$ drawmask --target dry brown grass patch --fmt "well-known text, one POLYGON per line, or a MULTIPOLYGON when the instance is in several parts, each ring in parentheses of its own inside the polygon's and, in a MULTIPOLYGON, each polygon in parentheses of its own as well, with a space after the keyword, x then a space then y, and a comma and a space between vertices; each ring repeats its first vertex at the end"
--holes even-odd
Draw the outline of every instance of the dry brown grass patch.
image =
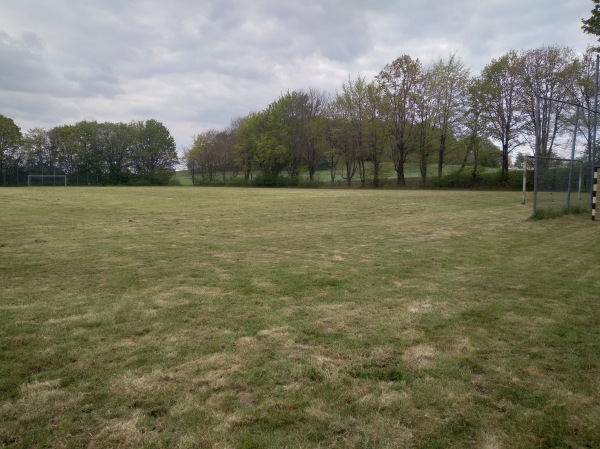
POLYGON ((427 345, 420 344, 415 346, 410 347, 405 350, 402 357, 404 362, 409 366, 415 368, 423 368, 429 366, 433 364, 438 355, 437 349, 431 346, 427 345))

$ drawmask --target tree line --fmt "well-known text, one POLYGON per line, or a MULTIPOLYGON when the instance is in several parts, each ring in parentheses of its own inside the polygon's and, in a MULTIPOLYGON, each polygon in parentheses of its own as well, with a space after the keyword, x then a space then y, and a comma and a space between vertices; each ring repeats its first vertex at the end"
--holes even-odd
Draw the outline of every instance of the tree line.
POLYGON ((349 184, 357 179, 364 184, 380 185, 382 164, 393 166, 398 184, 405 185, 407 164, 418 165, 422 183, 426 182, 433 166, 436 178, 441 178, 447 165, 452 165, 459 172, 468 171, 473 180, 479 176, 483 165, 497 165, 501 178, 506 179, 515 152, 531 153, 535 139, 534 133, 536 97, 540 97, 540 155, 549 158, 559 155, 561 146, 572 134, 576 111, 572 103, 583 105, 578 122, 580 141, 585 142, 584 157, 591 158, 593 118, 590 112, 594 107, 595 55, 591 49, 579 55, 569 47, 547 46, 540 48, 521 51, 512 50, 488 64, 474 76, 456 54, 427 65, 408 55, 403 55, 383 67, 372 81, 360 76, 349 76, 334 95, 311 88, 283 93, 264 110, 234 119, 226 129, 206 131, 195 136, 193 144, 183 155, 194 183, 220 181, 236 178, 271 185, 277 185, 285 173, 285 183, 296 184, 303 177, 313 183, 316 170, 328 169, 331 181, 343 180, 349 184))
POLYGON ((42 175, 63 174, 68 176, 69 184, 101 185, 112 184, 167 184, 173 176, 178 162, 175 142, 167 128, 161 123, 153 119, 128 123, 100 123, 93 121, 81 121, 73 125, 58 126, 49 130, 34 128, 23 134, 11 118, 0 115, 0 185, 25 185, 29 174, 42 175))
MULTIPOLYGON (((579 141, 584 142, 583 157, 591 160, 592 150, 595 68, 594 48, 579 55, 570 47, 547 46, 530 50, 512 50, 488 63, 479 73, 473 74, 455 53, 427 65, 409 55, 402 55, 383 67, 373 79, 350 75, 334 94, 312 88, 283 93, 263 110, 233 119, 226 129, 212 129, 196 135, 183 157, 194 183, 230 182, 272 185, 314 182, 317 170, 328 170, 330 180, 379 186, 382 180, 382 169, 393 167, 397 185, 406 185, 408 167, 418 167, 422 184, 432 178, 441 178, 449 165, 458 173, 466 173, 474 180, 480 177, 483 166, 497 166, 502 179, 507 179, 512 158, 516 160, 519 153, 531 153, 535 139, 536 96, 543 98, 540 105, 540 155, 550 158, 559 154, 577 121, 579 128, 579 141), (582 105, 578 121, 573 103, 582 105)), ((155 119, 121 124, 84 121, 51 129, 34 128, 23 134, 11 118, 0 115, 0 182, 4 185, 25 184, 28 174, 67 174, 70 184, 165 184, 174 176, 178 161, 175 143, 167 128, 155 119)))

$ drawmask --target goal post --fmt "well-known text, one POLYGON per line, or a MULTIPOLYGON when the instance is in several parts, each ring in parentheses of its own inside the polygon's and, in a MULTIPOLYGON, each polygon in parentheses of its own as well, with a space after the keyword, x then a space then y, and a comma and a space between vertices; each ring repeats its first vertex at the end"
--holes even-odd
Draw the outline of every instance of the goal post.
POLYGON ((594 169, 594 174, 592 194, 592 203, 591 208, 592 206, 591 217, 594 222, 596 218, 597 191, 598 185, 598 180, 600 176, 600 166, 595 166, 594 169))
POLYGON ((67 186, 67 175, 63 174, 43 175, 34 175, 30 174, 28 177, 28 186, 67 186))
MULTIPOLYGON (((589 175, 589 165, 594 171, 593 162, 595 161, 594 144, 592 145, 589 162, 584 162, 582 158, 577 160, 579 167, 575 167, 575 154, 580 113, 585 110, 597 117, 597 111, 588 108, 580 104, 544 97, 537 95, 535 101, 535 112, 534 116, 535 132, 535 139, 534 156, 525 157, 522 203, 525 204, 527 183, 527 164, 528 160, 533 162, 533 205, 532 216, 552 216, 562 213, 581 212, 590 210, 590 202, 581 200, 581 190, 592 192, 590 177, 587 183, 584 168, 589 175), (542 154, 541 105, 543 99, 545 106, 549 102, 556 102, 575 109, 575 117, 571 144, 570 159, 564 159, 552 156, 560 154, 558 150, 550 150, 546 148, 547 154, 542 154), (571 194, 576 188, 579 192, 576 200, 572 201, 571 194), (541 207, 538 212, 538 201, 541 207), (579 177, 575 172, 579 170, 579 177), (578 181, 573 183, 577 177, 578 181)), ((600 54, 596 62, 600 64, 600 54)), ((595 128, 593 140, 595 143, 595 128)), ((597 75, 600 74, 597 67, 597 75)))

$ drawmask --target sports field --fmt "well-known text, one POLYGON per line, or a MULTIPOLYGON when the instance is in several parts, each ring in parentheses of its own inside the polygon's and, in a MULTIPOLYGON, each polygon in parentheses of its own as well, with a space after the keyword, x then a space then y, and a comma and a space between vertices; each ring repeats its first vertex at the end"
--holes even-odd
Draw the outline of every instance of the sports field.
POLYGON ((15 448, 599 448, 600 441, 600 223, 585 215, 530 221, 531 205, 521 206, 519 192, 210 188, 95 188, 0 188, 0 447, 15 448))

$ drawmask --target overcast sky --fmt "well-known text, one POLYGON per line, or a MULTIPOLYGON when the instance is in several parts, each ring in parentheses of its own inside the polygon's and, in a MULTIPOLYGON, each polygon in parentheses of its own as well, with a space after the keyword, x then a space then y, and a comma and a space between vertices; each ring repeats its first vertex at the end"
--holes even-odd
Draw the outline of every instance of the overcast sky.
POLYGON ((597 41, 580 30, 581 18, 589 18, 593 0, 204 0, 0 0, 0 113, 13 119, 23 132, 35 127, 50 128, 83 120, 123 122, 156 118, 170 130, 180 150, 191 145, 194 135, 212 128, 224 129, 233 118, 261 110, 288 90, 315 88, 334 93, 349 76, 361 75, 370 79, 397 57, 406 53, 427 63, 455 52, 475 75, 489 62, 509 51, 552 45, 570 46, 580 53, 597 41))

